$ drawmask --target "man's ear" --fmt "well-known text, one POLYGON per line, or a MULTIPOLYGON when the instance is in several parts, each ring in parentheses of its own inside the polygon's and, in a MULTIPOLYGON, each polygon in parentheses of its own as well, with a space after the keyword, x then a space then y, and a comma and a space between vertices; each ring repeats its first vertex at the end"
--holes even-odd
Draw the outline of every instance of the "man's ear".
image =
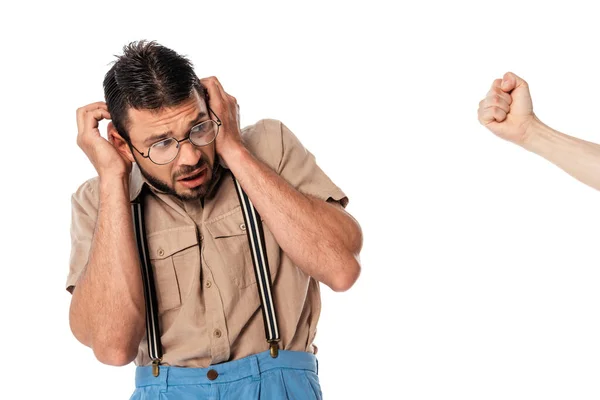
POLYGON ((116 148, 123 157, 133 163, 137 161, 134 158, 130 148, 128 144, 122 136, 120 135, 112 122, 109 122, 107 128, 107 134, 109 142, 116 148))

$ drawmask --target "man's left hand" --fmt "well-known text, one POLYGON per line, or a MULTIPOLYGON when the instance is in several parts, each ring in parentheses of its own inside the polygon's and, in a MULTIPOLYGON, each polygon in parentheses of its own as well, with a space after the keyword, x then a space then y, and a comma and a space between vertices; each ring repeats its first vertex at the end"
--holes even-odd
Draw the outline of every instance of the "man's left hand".
POLYGON ((217 78, 215 76, 201 79, 200 81, 208 91, 209 103, 208 105, 222 122, 216 142, 216 152, 226 161, 229 154, 243 146, 240 133, 239 116, 239 107, 236 98, 226 93, 217 78))

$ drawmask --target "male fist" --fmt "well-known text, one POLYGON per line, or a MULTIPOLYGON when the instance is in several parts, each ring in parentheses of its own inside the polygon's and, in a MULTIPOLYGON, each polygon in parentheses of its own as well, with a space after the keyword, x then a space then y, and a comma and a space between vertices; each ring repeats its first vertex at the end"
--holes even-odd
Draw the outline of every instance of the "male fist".
POLYGON ((513 73, 507 72, 502 79, 496 79, 493 83, 486 97, 479 103, 478 116, 480 123, 486 127, 499 137, 517 144, 523 144, 527 137, 530 128, 533 122, 538 120, 533 112, 532 102, 527 82, 522 79, 513 73))

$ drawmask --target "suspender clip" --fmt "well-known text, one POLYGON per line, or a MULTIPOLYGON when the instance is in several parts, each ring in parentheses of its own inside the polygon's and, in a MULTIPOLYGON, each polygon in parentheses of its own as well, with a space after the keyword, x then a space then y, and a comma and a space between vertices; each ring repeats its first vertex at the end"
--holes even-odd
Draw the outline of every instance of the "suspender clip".
POLYGON ((159 367, 160 363, 162 360, 162 358, 157 358, 152 361, 152 372, 154 377, 158 377, 159 375, 159 367))
POLYGON ((272 358, 277 358, 279 350, 279 346, 277 341, 271 341, 270 344, 270 354, 272 358))

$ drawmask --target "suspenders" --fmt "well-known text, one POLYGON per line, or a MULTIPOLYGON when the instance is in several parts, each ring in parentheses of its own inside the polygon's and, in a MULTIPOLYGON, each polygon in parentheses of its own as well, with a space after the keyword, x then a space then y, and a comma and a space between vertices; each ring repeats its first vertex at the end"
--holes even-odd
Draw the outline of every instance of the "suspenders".
POLYGON ((271 286, 270 273, 264 241, 264 234, 260 217, 249 198, 241 187, 238 181, 234 177, 234 180, 244 217, 247 235, 249 241, 259 294, 265 328, 266 339, 270 346, 270 351, 273 358, 277 357, 278 353, 279 332, 272 295, 271 286))
MULTIPOLYGON (((254 267, 264 323, 266 339, 269 344, 271 357, 276 358, 278 354, 280 337, 272 295, 270 273, 264 241, 263 229, 260 217, 249 198, 243 190, 237 180, 233 177, 243 214, 254 267)), ((146 327, 149 355, 152 360, 153 373, 155 377, 159 375, 159 366, 162 361, 163 353, 158 315, 157 300, 153 274, 146 239, 142 201, 138 199, 143 195, 139 195, 137 199, 131 202, 134 230, 140 261, 146 307, 146 327)))
POLYGON ((156 296, 154 280, 146 239, 144 221, 142 201, 138 200, 142 195, 141 193, 135 200, 131 202, 132 209, 133 225, 140 261, 141 270, 146 308, 146 329, 148 344, 149 355, 152 360, 153 370, 153 375, 158 376, 158 367, 162 359, 162 349, 161 338, 158 316, 157 296, 156 296))

